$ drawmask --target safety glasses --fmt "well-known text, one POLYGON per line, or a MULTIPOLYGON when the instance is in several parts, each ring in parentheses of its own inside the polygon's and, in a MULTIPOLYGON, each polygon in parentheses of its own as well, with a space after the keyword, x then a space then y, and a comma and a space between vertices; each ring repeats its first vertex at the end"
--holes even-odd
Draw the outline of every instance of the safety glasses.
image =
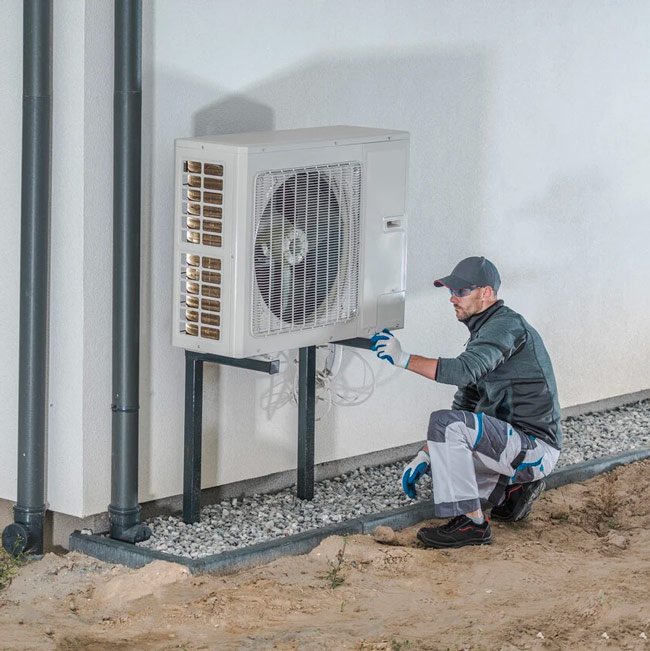
POLYGON ((474 290, 478 288, 477 286, 472 286, 468 288, 456 289, 449 288, 450 294, 457 297, 464 297, 468 296, 474 290))

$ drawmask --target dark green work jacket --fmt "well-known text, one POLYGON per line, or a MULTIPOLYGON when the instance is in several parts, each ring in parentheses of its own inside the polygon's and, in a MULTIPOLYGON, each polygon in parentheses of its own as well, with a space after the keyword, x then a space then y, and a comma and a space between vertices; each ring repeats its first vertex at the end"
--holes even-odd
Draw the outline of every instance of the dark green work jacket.
POLYGON ((435 381, 458 386, 452 408, 487 414, 509 423, 522 432, 545 441, 557 449, 561 449, 562 435, 556 383, 550 358, 539 334, 522 316, 506 306, 501 299, 486 310, 463 321, 471 333, 465 351, 455 358, 439 358, 435 381))

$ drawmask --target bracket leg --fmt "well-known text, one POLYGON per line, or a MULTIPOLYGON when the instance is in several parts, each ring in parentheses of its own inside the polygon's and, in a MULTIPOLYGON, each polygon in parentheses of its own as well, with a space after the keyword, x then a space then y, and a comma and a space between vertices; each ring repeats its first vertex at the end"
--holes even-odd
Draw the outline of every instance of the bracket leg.
POLYGON ((315 390, 316 368, 316 346, 310 346, 299 349, 299 394, 298 417, 298 450, 297 473, 297 494, 299 498, 310 500, 314 498, 314 461, 315 439, 315 390))
POLYGON ((201 460, 202 426, 203 362, 186 350, 185 399, 184 454, 183 518, 184 522, 188 524, 198 522, 200 518, 201 486, 201 460))

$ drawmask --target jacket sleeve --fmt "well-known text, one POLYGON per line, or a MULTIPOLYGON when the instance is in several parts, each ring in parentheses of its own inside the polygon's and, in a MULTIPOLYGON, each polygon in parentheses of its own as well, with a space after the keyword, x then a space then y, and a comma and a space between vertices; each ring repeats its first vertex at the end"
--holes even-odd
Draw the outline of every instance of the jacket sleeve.
POLYGON ((461 387, 475 384, 521 348, 526 341, 526 332, 522 323, 518 320, 506 318, 498 319, 492 318, 478 332, 476 337, 470 341, 465 351, 455 358, 439 358, 438 363, 436 381, 461 387))

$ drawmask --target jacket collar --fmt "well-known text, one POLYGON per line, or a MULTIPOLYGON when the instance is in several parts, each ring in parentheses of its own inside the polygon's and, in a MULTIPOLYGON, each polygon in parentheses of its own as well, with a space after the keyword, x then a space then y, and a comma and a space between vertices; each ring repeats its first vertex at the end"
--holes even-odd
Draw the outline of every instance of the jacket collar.
POLYGON ((491 306, 482 312, 472 315, 467 319, 462 321, 468 328, 472 336, 498 309, 504 305, 504 301, 500 299, 491 306))

